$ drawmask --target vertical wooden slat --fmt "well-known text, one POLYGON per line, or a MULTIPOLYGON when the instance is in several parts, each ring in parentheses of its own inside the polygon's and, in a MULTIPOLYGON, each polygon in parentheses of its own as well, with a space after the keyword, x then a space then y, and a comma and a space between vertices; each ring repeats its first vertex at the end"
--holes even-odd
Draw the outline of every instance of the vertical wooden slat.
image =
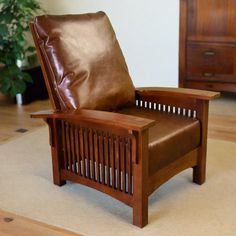
POLYGON ((95 181, 95 175, 94 160, 94 150, 93 135, 93 131, 90 127, 89 134, 89 149, 90 153, 91 165, 91 179, 94 179, 95 181))
POLYGON ((122 183, 121 188, 124 192, 125 190, 125 174, 126 173, 125 166, 125 153, 124 146, 125 148, 124 143, 124 138, 120 138, 120 154, 121 170, 121 177, 122 183))
POLYGON ((120 190, 120 166, 119 151, 119 137, 116 137, 115 142, 115 157, 116 173, 116 181, 117 185, 116 188, 120 190))
POLYGON ((79 131, 80 141, 80 153, 82 161, 82 175, 85 176, 85 165, 84 150, 84 146, 83 135, 83 131, 84 133, 82 126, 79 131))
POLYGON ((74 131, 75 139, 75 146, 76 158, 78 167, 77 172, 78 174, 82 175, 81 170, 81 165, 80 161, 81 161, 80 155, 79 142, 79 131, 78 127, 75 127, 74 131))
POLYGON ((61 121, 62 135, 61 141, 64 149, 64 164, 68 171, 100 183, 108 186, 128 194, 133 194, 132 187, 133 175, 132 177, 133 167, 132 161, 136 161, 132 150, 133 140, 132 136, 121 136, 102 131, 93 130, 92 128, 87 128, 72 124, 65 121, 61 121))
POLYGON ((72 172, 76 173, 76 167, 75 152, 74 138, 74 134, 73 130, 74 128, 71 124, 70 127, 70 135, 71 147, 72 163, 72 172))
POLYGON ((66 144, 67 148, 68 160, 68 170, 72 171, 70 170, 72 170, 71 159, 71 155, 70 140, 69 129, 69 125, 66 121, 66 144))
POLYGON ((114 189, 115 187, 115 167, 114 152, 114 139, 112 134, 109 139, 109 155, 110 159, 111 175, 111 185, 114 189))
POLYGON ((88 143, 89 139, 88 130, 89 129, 85 128, 83 138, 84 136, 84 149, 85 153, 84 151, 85 157, 85 176, 89 177, 90 179, 90 160, 89 156, 88 143))
POLYGON ((128 138, 126 144, 125 143, 126 149, 126 165, 127 179, 128 177, 127 184, 128 182, 127 191, 129 193, 131 193, 131 188, 132 190, 131 185, 132 181, 132 177, 131 173, 132 173, 131 167, 132 169, 131 158, 131 147, 130 138, 128 138))
POLYGON ((109 146, 108 143, 109 135, 106 133, 104 137, 104 147, 105 163, 105 170, 106 168, 105 174, 106 174, 105 178, 105 182, 108 186, 110 182, 110 168, 109 155, 108 150, 109 146))
POLYGON ((99 182, 100 177, 99 162, 99 156, 98 151, 99 153, 98 148, 98 135, 97 131, 95 131, 94 138, 94 152, 95 156, 96 170, 96 181, 99 182))
POLYGON ((134 176, 134 171, 133 164, 136 164, 137 162, 137 154, 136 150, 137 148, 136 139, 134 138, 132 138, 131 147, 131 188, 130 193, 133 194, 134 192, 134 179, 133 174, 134 176))
POLYGON ((65 134, 66 136, 65 131, 65 123, 63 119, 61 123, 62 127, 62 139, 63 151, 64 167, 65 170, 68 170, 67 155, 66 141, 65 134))
POLYGON ((99 158, 100 168, 99 166, 100 172, 100 178, 101 178, 100 180, 103 185, 104 183, 105 178, 104 167, 104 152, 103 139, 103 135, 102 131, 99 135, 99 158))

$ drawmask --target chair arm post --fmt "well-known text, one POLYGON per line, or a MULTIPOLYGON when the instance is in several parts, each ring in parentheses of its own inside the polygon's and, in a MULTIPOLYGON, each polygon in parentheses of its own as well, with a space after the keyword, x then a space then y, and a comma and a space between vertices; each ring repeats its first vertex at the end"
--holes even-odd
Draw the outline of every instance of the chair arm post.
POLYGON ((206 161, 207 143, 208 123, 209 103, 209 101, 207 100, 197 100, 197 116, 196 118, 200 121, 201 127, 201 134, 200 147, 198 153, 198 162, 197 166, 193 168, 193 180, 195 183, 202 184, 205 182, 206 174, 206 161))
POLYGON ((52 161, 53 175, 53 181, 55 185, 61 186, 65 184, 67 182, 66 181, 62 179, 60 171, 62 169, 63 163, 63 156, 61 139, 59 138, 60 136, 60 125, 58 120, 51 118, 47 118, 43 120, 47 123, 47 124, 49 128, 49 140, 51 148, 52 161))
POLYGON ((54 119, 50 118, 45 118, 43 119, 46 124, 48 125, 49 131, 49 143, 51 147, 54 147, 55 144, 54 143, 55 139, 54 141, 55 134, 54 136, 54 125, 53 123, 54 119))
POLYGON ((134 181, 133 190, 134 199, 133 204, 133 224, 142 228, 143 227, 148 224, 148 129, 145 130, 140 132, 135 132, 134 134, 136 138, 137 146, 136 154, 137 156, 137 163, 133 164, 134 173, 133 180, 134 181))

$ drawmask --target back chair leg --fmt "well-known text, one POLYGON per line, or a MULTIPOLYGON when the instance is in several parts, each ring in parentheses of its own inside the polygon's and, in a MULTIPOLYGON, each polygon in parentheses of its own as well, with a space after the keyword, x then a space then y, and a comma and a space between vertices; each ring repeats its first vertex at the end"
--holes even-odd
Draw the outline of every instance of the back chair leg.
POLYGON ((200 121, 201 125, 201 147, 199 150, 197 160, 198 160, 197 167, 196 165, 193 169, 193 182, 194 182, 200 185, 204 183, 206 178, 206 164, 207 144, 207 138, 208 122, 209 102, 210 101, 199 101, 197 102, 198 104, 197 117, 200 121))
POLYGON ((199 149, 198 158, 198 165, 194 167, 193 168, 193 182, 198 184, 200 185, 204 183, 206 178, 206 147, 199 149))

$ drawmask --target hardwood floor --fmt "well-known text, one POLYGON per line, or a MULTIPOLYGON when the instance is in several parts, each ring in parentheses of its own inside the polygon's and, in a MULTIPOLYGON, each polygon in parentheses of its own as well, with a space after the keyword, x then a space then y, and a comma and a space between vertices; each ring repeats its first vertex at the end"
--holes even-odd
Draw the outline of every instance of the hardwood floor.
POLYGON ((225 93, 221 95, 221 97, 211 102, 210 107, 209 122, 208 137, 210 138, 236 142, 236 94, 230 93, 225 93))
POLYGON ((209 119, 209 132, 208 137, 210 138, 236 142, 236 116, 232 116, 216 115, 211 115, 209 119))
MULTIPOLYGON (((0 144, 8 141, 14 138, 24 135, 23 133, 15 131, 20 129, 30 132, 41 127, 46 125, 42 120, 30 118, 30 113, 40 110, 49 109, 50 107, 49 101, 37 101, 28 105, 18 106, 0 96, 0 116, 1 120, 0 125, 0 144)), ((223 94, 222 97, 212 102, 210 106, 209 125, 209 138, 219 139, 236 142, 236 94, 223 94)), ((72 233, 43 224, 29 219, 11 214, 0 210, 0 235, 7 236, 25 236, 32 235, 36 236, 40 235, 66 235, 77 235, 72 233), (7 222, 6 218, 13 218, 14 221, 7 222)))
POLYGON ((34 130, 46 124, 41 120, 39 119, 34 119, 30 118, 30 113, 43 109, 49 109, 50 105, 48 100, 38 101, 31 103, 32 104, 21 106, 23 105, 18 105, 14 104, 12 100, 1 95, 0 98, 0 121, 1 119, 0 126, 0 144, 10 140, 10 139, 24 135, 24 132, 29 132, 34 130))
POLYGON ((79 235, 72 232, 55 227, 33 220, 13 214, 4 211, 0 211, 0 235, 3 236, 79 236, 79 235))

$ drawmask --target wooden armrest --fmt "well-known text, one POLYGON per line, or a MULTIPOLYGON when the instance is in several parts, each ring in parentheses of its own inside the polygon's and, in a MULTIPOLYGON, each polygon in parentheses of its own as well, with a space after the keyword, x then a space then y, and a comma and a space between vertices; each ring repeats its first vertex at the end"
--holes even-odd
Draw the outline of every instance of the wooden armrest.
POLYGON ((124 128, 130 130, 141 131, 147 129, 155 124, 154 120, 144 118, 128 115, 118 113, 101 111, 94 110, 80 109, 75 111, 61 112, 55 112, 50 110, 42 111, 31 114, 32 119, 33 118, 41 118, 46 119, 50 118, 65 119, 72 119, 78 121, 83 121, 90 122, 102 125, 107 125, 119 128, 124 128))
POLYGON ((156 87, 142 87, 140 88, 136 88, 136 92, 141 95, 148 95, 153 96, 157 95, 170 96, 174 96, 199 99, 202 100, 211 100, 220 96, 220 94, 219 92, 215 92, 203 90, 199 90, 182 88, 176 88, 156 87))

